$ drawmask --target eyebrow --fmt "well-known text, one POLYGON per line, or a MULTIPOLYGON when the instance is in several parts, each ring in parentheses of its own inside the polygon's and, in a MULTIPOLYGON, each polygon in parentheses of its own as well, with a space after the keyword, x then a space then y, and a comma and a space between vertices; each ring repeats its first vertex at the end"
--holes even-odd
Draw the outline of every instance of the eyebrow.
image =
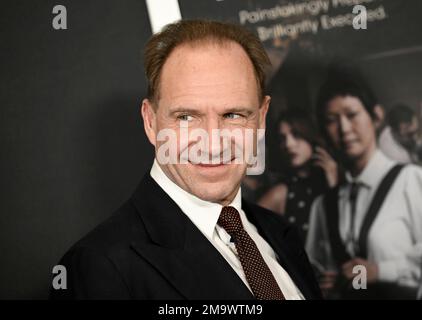
POLYGON ((338 115, 338 113, 327 112, 325 115, 327 117, 334 117, 338 115))
POLYGON ((253 107, 231 107, 233 108, 229 108, 225 110, 224 109, 224 114, 231 113, 246 113, 248 115, 252 114, 255 111, 251 108, 253 107))
POLYGON ((195 108, 187 107, 173 107, 175 108, 170 108, 169 113, 172 116, 176 114, 180 114, 184 113, 198 115, 202 114, 200 111, 195 108))

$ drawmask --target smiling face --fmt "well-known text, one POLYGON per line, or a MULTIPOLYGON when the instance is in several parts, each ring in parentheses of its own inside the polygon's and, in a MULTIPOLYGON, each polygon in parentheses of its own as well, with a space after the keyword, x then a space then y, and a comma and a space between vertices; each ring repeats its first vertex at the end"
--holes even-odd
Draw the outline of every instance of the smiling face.
POLYGON ((299 168, 303 166, 308 163, 312 156, 313 152, 311 144, 306 140, 287 123, 282 121, 279 128, 281 143, 281 148, 286 154, 288 158, 290 166, 293 168, 299 168))
MULTIPOLYGON (((164 129, 173 129, 177 137, 177 146, 178 159, 182 150, 179 145, 193 147, 198 141, 194 139, 181 137, 180 126, 187 126, 190 133, 194 129, 202 129, 212 137, 212 129, 218 129, 239 130, 265 128, 265 118, 269 103, 269 97, 265 97, 263 101, 259 100, 258 86, 252 63, 243 49, 236 43, 229 42, 221 44, 204 43, 192 45, 188 44, 182 45, 173 50, 162 68, 161 75, 159 98, 157 104, 153 106, 147 99, 143 101, 142 111, 146 133, 151 143, 155 146, 156 154, 163 143, 157 140, 158 133, 164 129)), ((190 161, 187 163, 159 164, 167 176, 175 183, 186 191, 204 200, 219 203, 223 205, 229 204, 236 195, 247 167, 246 161, 240 164, 232 163, 227 164, 221 163, 211 165, 207 164, 195 164, 190 161)), ((208 153, 213 154, 214 142, 210 140, 208 153)))
POLYGON ((325 127, 329 138, 334 148, 347 160, 354 166, 359 167, 366 165, 376 148, 376 124, 359 99, 352 96, 337 96, 328 102, 325 112, 325 127))

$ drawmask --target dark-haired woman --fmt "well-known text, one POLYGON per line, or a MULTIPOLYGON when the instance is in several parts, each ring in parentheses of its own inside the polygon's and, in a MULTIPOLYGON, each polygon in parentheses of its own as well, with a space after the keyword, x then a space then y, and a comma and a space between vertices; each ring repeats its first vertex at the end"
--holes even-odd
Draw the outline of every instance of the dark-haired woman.
POLYGON ((284 168, 285 170, 283 179, 260 198, 258 204, 280 214, 284 215, 288 221, 296 225, 298 228, 303 241, 305 242, 309 223, 309 214, 312 203, 315 198, 329 188, 335 186, 337 182, 337 166, 335 162, 325 149, 321 147, 322 143, 312 122, 309 118, 303 111, 295 110, 291 110, 281 114, 277 122, 277 127, 281 152, 285 164, 284 168))

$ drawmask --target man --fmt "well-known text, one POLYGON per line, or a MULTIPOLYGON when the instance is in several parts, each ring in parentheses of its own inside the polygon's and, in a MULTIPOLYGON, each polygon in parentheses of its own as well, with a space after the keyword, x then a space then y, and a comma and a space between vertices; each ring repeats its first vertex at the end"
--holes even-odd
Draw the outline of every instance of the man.
POLYGON ((262 46, 255 36, 237 26, 215 22, 193 21, 182 21, 168 26, 148 42, 145 53, 145 68, 149 86, 147 99, 143 101, 141 110, 146 133, 155 150, 156 157, 150 173, 146 175, 133 195, 115 214, 80 241, 66 254, 61 263, 67 268, 69 289, 60 291, 53 290, 52 298, 89 299, 305 299, 320 298, 320 293, 311 268, 296 231, 283 220, 271 212, 242 201, 240 185, 248 166, 248 162, 223 161, 221 152, 212 140, 208 147, 199 148, 211 162, 184 157, 202 140, 183 134, 181 129, 200 130, 211 135, 214 129, 245 132, 250 129, 255 133, 264 127, 270 98, 262 93, 265 81, 263 68, 269 61, 262 46), (165 155, 175 150, 177 154, 170 159, 165 155), (163 139, 163 132, 168 138, 177 137, 169 144, 169 140, 163 139))
POLYGON ((397 105, 390 110, 387 116, 387 125, 380 134, 379 141, 380 149, 391 159, 404 163, 418 162, 417 150, 417 136, 419 128, 419 124, 418 119, 414 111, 409 107, 405 105, 397 105))

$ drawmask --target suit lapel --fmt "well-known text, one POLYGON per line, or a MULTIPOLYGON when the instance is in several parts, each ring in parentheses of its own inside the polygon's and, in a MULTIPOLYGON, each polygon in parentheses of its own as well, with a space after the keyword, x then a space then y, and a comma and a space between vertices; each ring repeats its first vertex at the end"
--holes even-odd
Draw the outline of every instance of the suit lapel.
POLYGON ((197 228, 175 203, 156 183, 147 173, 132 198, 151 239, 151 243, 133 240, 132 248, 143 258, 150 262, 174 287, 183 296, 188 299, 254 299, 253 296, 233 269, 208 240, 197 228))
POLYGON ((278 256, 278 260, 281 266, 284 268, 306 299, 316 298, 301 275, 298 269, 301 269, 301 265, 300 256, 304 251, 294 250, 295 248, 300 249, 299 245, 292 243, 295 246, 290 248, 288 239, 289 233, 293 230, 287 224, 280 229, 280 223, 275 223, 268 217, 268 213, 256 206, 252 209, 252 205, 242 200, 242 207, 249 220, 255 225, 260 234, 270 245, 278 256))

